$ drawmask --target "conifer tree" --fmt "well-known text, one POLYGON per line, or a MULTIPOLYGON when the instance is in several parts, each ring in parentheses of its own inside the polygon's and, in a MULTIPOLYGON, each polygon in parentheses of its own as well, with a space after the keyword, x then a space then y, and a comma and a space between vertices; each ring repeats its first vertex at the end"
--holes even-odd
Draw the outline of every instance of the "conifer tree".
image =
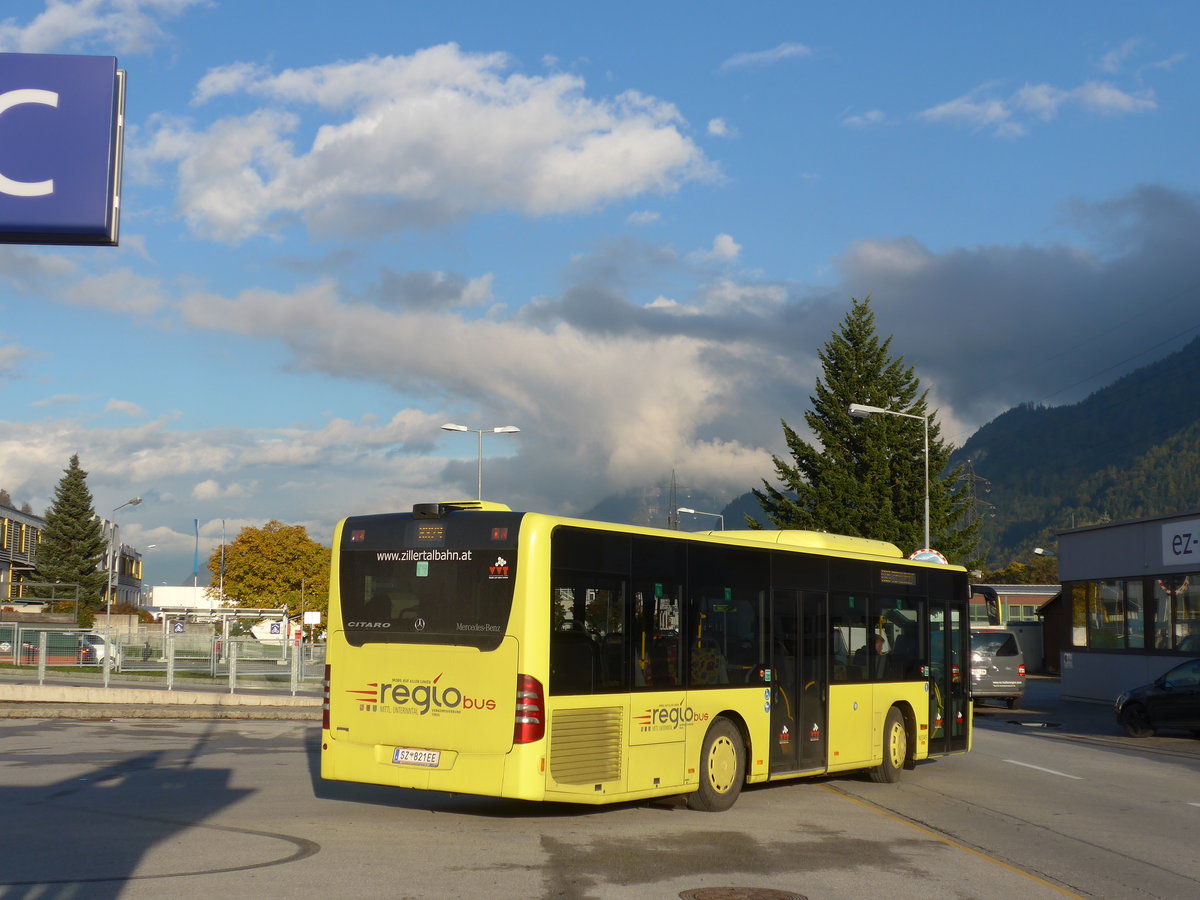
POLYGON ((857 403, 929 418, 930 528, 932 544, 954 563, 969 562, 975 553, 977 524, 968 520, 966 490, 956 471, 945 471, 953 447, 940 439, 940 426, 928 409, 926 393, 903 358, 891 356, 891 338, 879 339, 869 297, 861 301, 852 298, 850 311, 818 355, 823 367, 823 378, 818 378, 805 420, 817 443, 809 445, 784 420, 782 424, 792 461, 772 457, 779 488, 763 480, 764 491, 754 491, 768 519, 777 527, 824 531, 893 542, 907 555, 924 544, 925 449, 923 424, 915 419, 879 414, 856 420, 849 413, 850 404, 857 403))
MULTIPOLYGON (((106 548, 106 539, 101 521, 96 515, 92 496, 86 484, 87 471, 80 469, 78 454, 71 456, 69 465, 56 487, 53 501, 45 517, 46 522, 37 551, 35 581, 47 584, 79 585, 81 608, 99 610, 103 602, 107 576, 100 567, 106 548)), ((38 592, 44 596, 50 596, 50 588, 41 588, 38 592)))

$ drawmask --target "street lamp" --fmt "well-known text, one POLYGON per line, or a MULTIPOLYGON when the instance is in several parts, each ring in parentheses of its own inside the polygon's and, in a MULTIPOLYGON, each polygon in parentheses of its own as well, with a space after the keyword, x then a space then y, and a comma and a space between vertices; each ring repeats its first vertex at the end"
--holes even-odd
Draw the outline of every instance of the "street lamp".
POLYGON ((112 512, 110 523, 109 565, 108 582, 107 613, 109 619, 108 626, 111 630, 111 620, 112 598, 114 587, 114 577, 117 567, 117 560, 115 554, 117 527, 115 519, 116 512, 125 507, 139 505, 142 501, 142 497, 135 497, 115 508, 112 512))
POLYGON ((458 424, 448 423, 441 426, 443 430, 459 432, 472 432, 478 434, 477 500, 482 500, 483 443, 483 437, 484 433, 505 434, 519 433, 520 429, 512 425, 481 429, 477 429, 458 424))
POLYGON ((711 516, 718 519, 720 524, 720 530, 724 531, 724 518, 722 514, 700 511, 695 509, 683 507, 677 508, 677 513, 686 514, 711 516))
POLYGON ((884 414, 922 421, 924 434, 924 549, 931 549, 930 541, 929 458, 928 423, 928 416, 901 412, 889 409, 867 405, 854 403, 849 406, 849 414, 856 418, 865 418, 871 415, 884 414))

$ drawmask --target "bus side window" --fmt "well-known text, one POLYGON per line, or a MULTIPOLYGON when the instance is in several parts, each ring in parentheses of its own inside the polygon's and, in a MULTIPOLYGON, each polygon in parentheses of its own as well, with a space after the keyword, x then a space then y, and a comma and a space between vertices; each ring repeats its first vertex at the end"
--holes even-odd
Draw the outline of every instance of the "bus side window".
POLYGON ((867 613, 867 598, 865 594, 851 594, 837 591, 830 596, 830 626, 835 634, 834 646, 839 650, 844 646, 849 653, 849 658, 843 662, 839 653, 835 658, 833 678, 834 682, 860 682, 868 679, 866 646, 871 633, 867 613))
POLYGON ((600 659, 599 648, 587 633, 582 631, 551 632, 550 641, 550 693, 558 695, 595 693, 597 677, 600 670, 600 659))

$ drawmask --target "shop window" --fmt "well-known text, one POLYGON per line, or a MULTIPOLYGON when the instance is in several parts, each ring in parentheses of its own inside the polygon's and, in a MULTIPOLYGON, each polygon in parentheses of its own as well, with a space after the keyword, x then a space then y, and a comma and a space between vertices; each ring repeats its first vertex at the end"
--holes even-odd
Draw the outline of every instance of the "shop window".
POLYGON ((1084 582, 1071 585, 1071 612, 1072 618, 1071 641, 1072 645, 1078 647, 1087 647, 1087 619, 1089 604, 1089 595, 1097 589, 1094 583, 1084 582))
POLYGON ((1145 624, 1143 604, 1143 589, 1141 580, 1124 582, 1125 604, 1125 613, 1127 632, 1126 636, 1127 646, 1132 649, 1143 649, 1145 645, 1145 624))
POLYGON ((1122 582, 1107 580, 1094 583, 1094 589, 1088 594, 1088 619, 1089 633, 1088 646, 1093 649, 1116 649, 1124 647, 1124 616, 1122 594, 1122 582))
POLYGON ((1178 650, 1191 653, 1200 651, 1200 590, 1197 586, 1200 572, 1181 575, 1160 576, 1155 582, 1155 599, 1157 614, 1155 625, 1155 647, 1160 649, 1178 650))

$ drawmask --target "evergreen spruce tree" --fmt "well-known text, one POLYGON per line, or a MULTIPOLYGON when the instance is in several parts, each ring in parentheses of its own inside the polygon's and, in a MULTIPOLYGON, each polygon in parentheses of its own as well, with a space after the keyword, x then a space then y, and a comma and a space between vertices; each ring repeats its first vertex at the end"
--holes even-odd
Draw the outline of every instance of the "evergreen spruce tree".
MULTIPOLYGON (((92 497, 86 483, 87 472, 80 468, 78 455, 73 455, 56 488, 53 501, 45 517, 46 522, 36 554, 36 571, 33 580, 47 584, 80 585, 81 610, 99 610, 102 606, 108 575, 100 568, 107 545, 102 523, 95 511, 92 497)), ((50 597, 50 588, 42 588, 37 591, 43 596, 50 597)), ((58 597, 67 596, 61 588, 58 597)))
POLYGON ((880 414, 857 420, 848 413, 851 403, 858 403, 918 416, 929 415, 930 541, 953 563, 974 561, 977 524, 969 521, 967 492, 956 471, 945 471, 953 447, 941 440, 936 415, 928 413, 926 393, 902 357, 891 357, 891 338, 879 339, 869 298, 855 300, 841 325, 819 353, 824 378, 818 378, 805 421, 819 445, 808 445, 784 420, 782 424, 792 461, 772 457, 779 488, 763 480, 764 491, 754 491, 767 517, 776 527, 824 531, 893 542, 908 554, 924 545, 925 452, 923 424, 918 420, 880 414))

